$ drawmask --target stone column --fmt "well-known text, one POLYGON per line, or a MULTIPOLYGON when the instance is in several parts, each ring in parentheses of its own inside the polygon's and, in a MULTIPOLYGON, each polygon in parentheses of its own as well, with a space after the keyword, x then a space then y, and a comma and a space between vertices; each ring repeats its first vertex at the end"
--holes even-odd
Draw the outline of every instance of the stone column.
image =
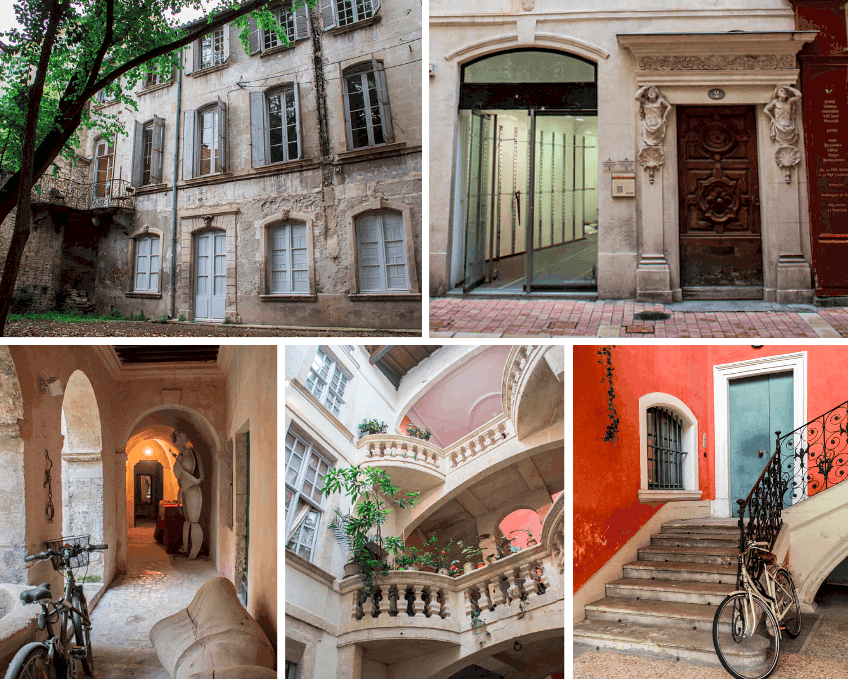
POLYGON ((27 576, 24 564, 26 537, 26 519, 24 477, 24 445, 18 424, 1 424, 0 429, 0 477, 3 481, 0 487, 0 582, 12 584, 27 584, 27 576))

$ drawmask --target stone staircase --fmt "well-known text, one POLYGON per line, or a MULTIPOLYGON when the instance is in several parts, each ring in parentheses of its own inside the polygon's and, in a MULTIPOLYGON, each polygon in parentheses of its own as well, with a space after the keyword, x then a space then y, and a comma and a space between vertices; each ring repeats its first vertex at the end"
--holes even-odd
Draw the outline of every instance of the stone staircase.
POLYGON ((697 519, 674 521, 663 524, 661 532, 652 536, 650 546, 638 550, 638 560, 623 566, 623 578, 606 584, 606 597, 586 606, 586 619, 574 625, 574 644, 623 653, 720 666, 712 641, 712 625, 717 606, 725 596, 736 588, 737 565, 722 565, 720 559, 738 555, 739 539, 738 519, 697 519))

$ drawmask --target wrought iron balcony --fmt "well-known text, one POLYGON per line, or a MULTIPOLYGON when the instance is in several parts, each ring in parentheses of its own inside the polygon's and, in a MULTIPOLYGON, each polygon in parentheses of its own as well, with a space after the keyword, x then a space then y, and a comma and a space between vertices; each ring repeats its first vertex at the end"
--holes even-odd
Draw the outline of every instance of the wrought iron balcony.
POLYGON ((113 179, 105 182, 85 183, 75 182, 68 178, 44 175, 33 187, 32 196, 33 203, 37 203, 58 205, 78 210, 94 210, 114 208, 134 209, 134 190, 129 181, 121 179, 113 179))

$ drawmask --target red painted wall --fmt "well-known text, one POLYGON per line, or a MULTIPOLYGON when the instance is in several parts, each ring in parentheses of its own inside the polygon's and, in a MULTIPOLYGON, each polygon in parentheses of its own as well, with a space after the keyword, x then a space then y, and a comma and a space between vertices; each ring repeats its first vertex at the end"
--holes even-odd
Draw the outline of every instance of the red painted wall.
POLYGON ((699 485, 705 499, 715 499, 714 462, 713 366, 767 356, 807 351, 807 421, 848 400, 848 347, 826 346, 767 346, 755 350, 750 345, 720 346, 627 345, 612 347, 613 381, 615 392, 615 406, 620 419, 618 441, 614 443, 603 441, 608 422, 605 366, 599 365, 598 346, 574 346, 574 588, 575 592, 634 535, 660 507, 639 503, 638 498, 640 483, 639 416, 638 404, 640 396, 656 391, 676 396, 690 408, 698 422, 699 485), (707 446, 703 446, 703 433, 707 434, 707 446))

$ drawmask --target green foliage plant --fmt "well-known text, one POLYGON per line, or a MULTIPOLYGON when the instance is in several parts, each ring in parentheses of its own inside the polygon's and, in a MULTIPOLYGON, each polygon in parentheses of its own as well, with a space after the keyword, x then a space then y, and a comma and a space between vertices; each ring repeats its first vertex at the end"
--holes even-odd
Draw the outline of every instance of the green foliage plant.
POLYGON ((424 440, 429 440, 433 432, 428 428, 420 428, 413 424, 409 424, 406 429, 406 433, 408 436, 418 438, 424 440))
POLYGON ((388 424, 375 419, 363 420, 358 426, 360 435, 373 434, 386 434, 388 430, 388 424))

